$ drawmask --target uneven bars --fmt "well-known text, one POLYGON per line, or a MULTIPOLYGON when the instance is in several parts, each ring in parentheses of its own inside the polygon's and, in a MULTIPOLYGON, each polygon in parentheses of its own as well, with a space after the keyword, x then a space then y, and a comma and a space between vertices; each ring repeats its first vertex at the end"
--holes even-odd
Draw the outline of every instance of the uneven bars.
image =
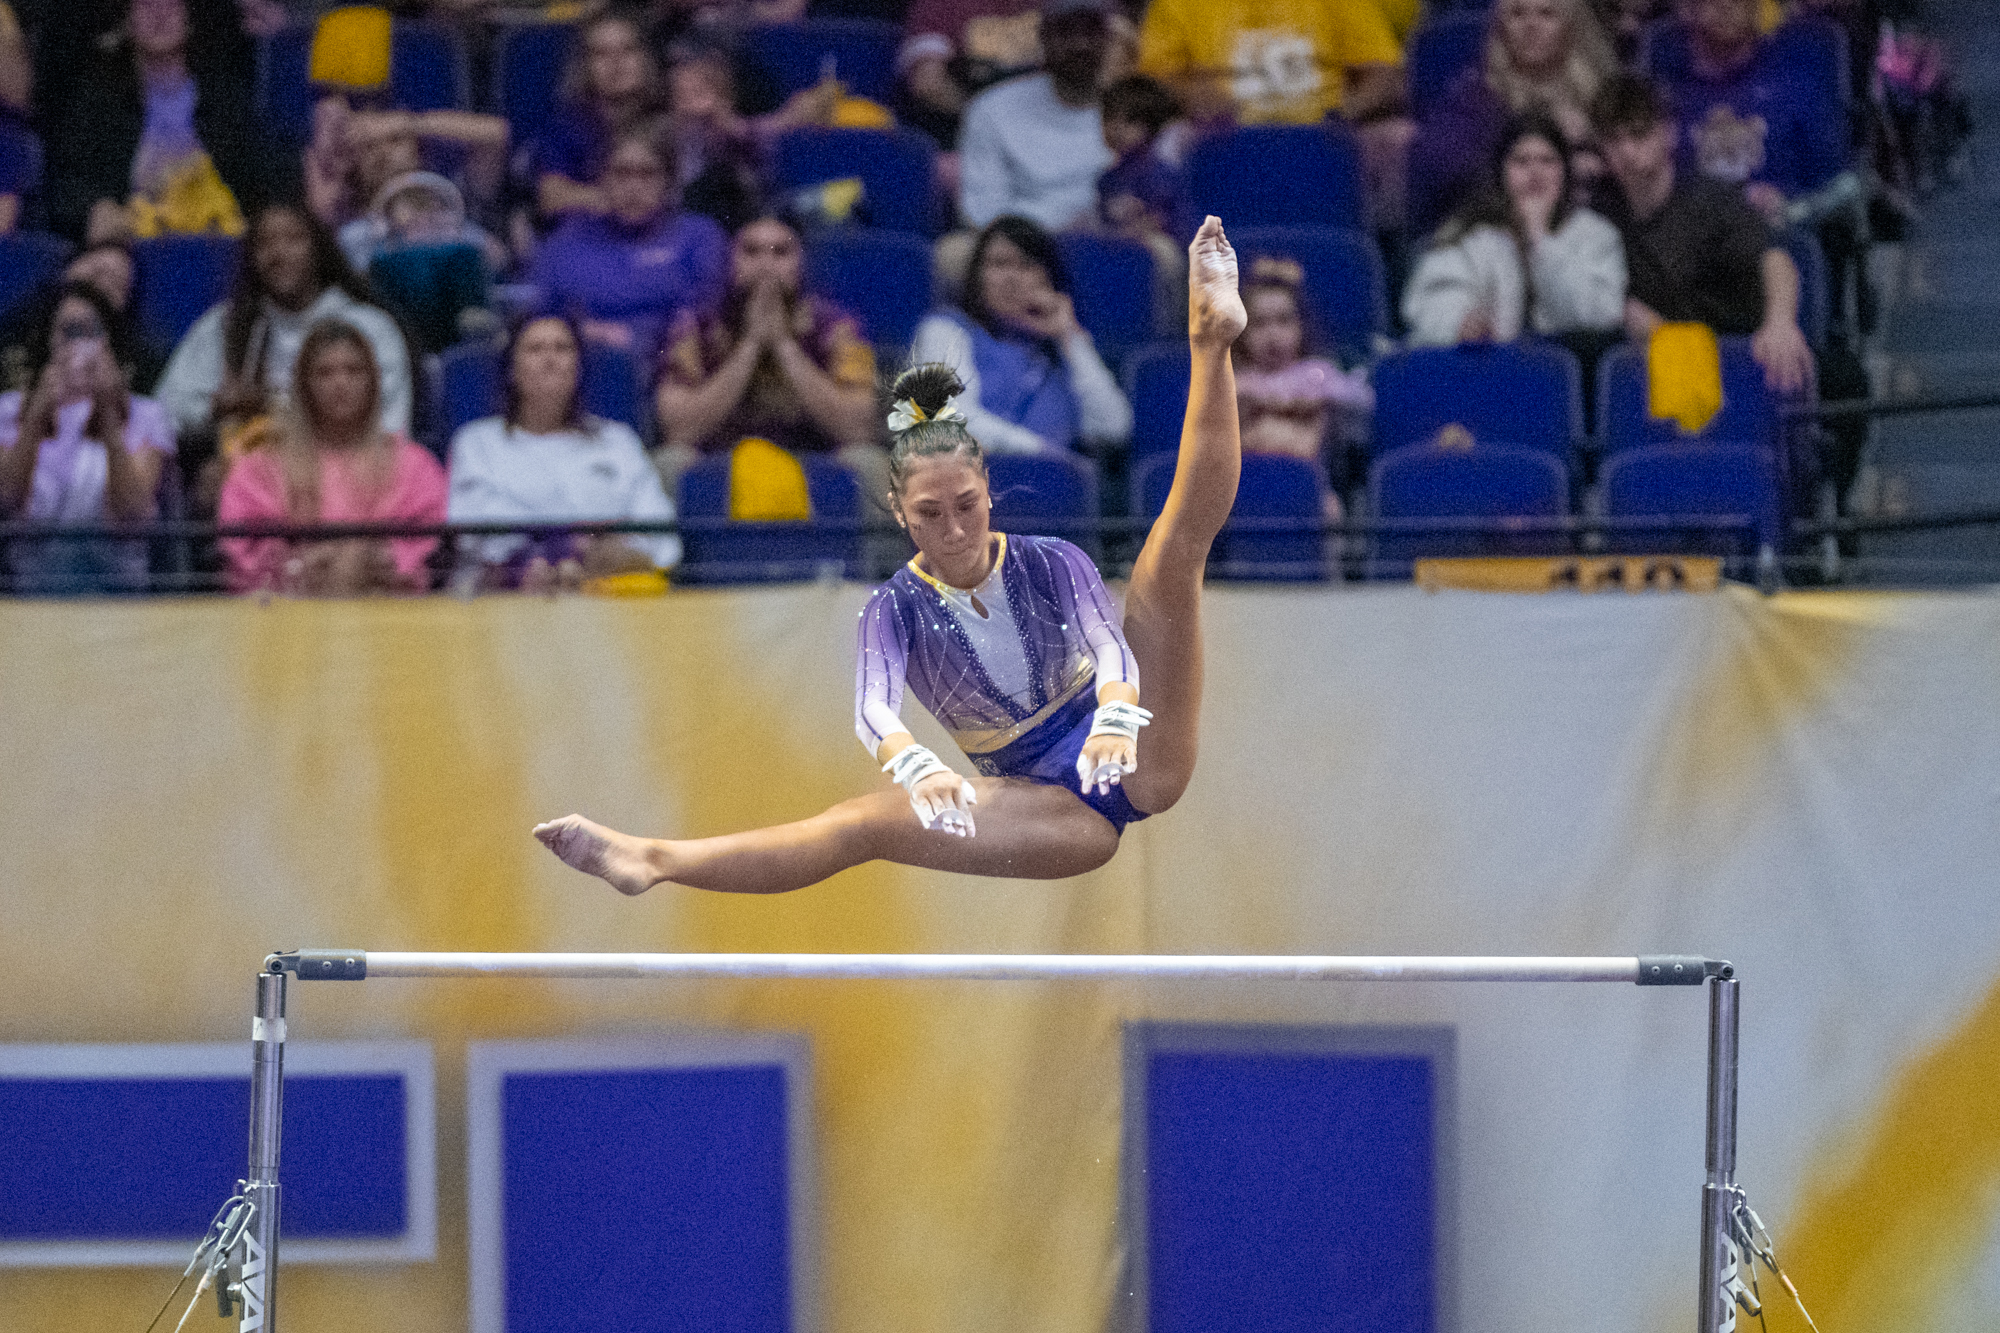
POLYGON ((464 976, 763 978, 846 978, 1037 981, 1087 981, 1161 979, 1327 981, 1408 981, 1565 982, 1697 986, 1712 976, 1731 976, 1729 964, 1694 956, 1559 957, 1513 956, 1358 956, 768 953, 459 953, 311 949, 272 954, 266 961, 266 971, 295 974, 301 981, 464 976))

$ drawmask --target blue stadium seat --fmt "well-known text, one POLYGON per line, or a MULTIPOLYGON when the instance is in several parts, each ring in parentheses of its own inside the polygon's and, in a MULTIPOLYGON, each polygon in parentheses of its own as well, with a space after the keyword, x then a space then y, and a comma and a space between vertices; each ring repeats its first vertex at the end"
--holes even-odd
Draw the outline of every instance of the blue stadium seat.
MULTIPOLYGON (((1555 519, 1568 512, 1568 477, 1561 462, 1544 450, 1480 442, 1469 448, 1438 447, 1427 443, 1399 447, 1378 458, 1370 471, 1370 493, 1374 516, 1381 520, 1480 518, 1499 519, 1555 519)), ((1381 531, 1373 544, 1372 572, 1396 577, 1407 573, 1404 565, 1417 558, 1561 554, 1568 549, 1568 535, 1556 528, 1521 525, 1508 530, 1504 524, 1487 531, 1424 530, 1420 528, 1381 531)))
POLYGON ((1399 448, 1431 442, 1441 429, 1453 424, 1463 427, 1476 442, 1539 450, 1573 469, 1582 428, 1580 371, 1575 357, 1563 348, 1537 341, 1507 344, 1411 349, 1384 358, 1376 364, 1371 378, 1377 396, 1371 455, 1378 458, 1399 448))
POLYGON ((1611 550, 1634 553, 1700 553, 1731 557, 1752 557, 1760 546, 1777 550, 1783 543, 1776 464, 1769 450, 1748 444, 1697 443, 1647 446, 1624 451, 1607 461, 1602 476, 1606 515, 1611 518, 1706 517, 1741 517, 1748 525, 1706 529, 1668 524, 1613 527, 1607 534, 1611 550))
POLYGON ((528 144, 550 120, 559 103, 562 79, 575 36, 576 26, 566 23, 538 23, 502 29, 496 45, 492 97, 494 111, 508 119, 515 145, 528 144))
POLYGON ((12 319, 24 313, 31 305, 40 291, 58 278, 71 253, 71 246, 66 240, 49 234, 25 231, 0 236, 0 321, 12 319))
POLYGON ((1484 13, 1454 13, 1428 18, 1409 36, 1405 64, 1412 112, 1419 121, 1443 99, 1462 72, 1480 62, 1488 20, 1484 13))
POLYGON ((866 228, 841 228, 816 231, 806 239, 806 286, 859 318, 866 336, 879 347, 898 354, 909 346, 916 326, 932 306, 932 274, 929 242, 910 233, 866 228))
POLYGON ((1140 242, 1106 235, 1076 232, 1059 235, 1057 241, 1069 278, 1078 321, 1089 331, 1106 360, 1120 360, 1127 352, 1152 340, 1154 333, 1154 262, 1151 252, 1140 242))
POLYGON ((715 526, 700 526, 704 519, 711 523, 728 518, 731 456, 726 451, 706 458, 682 475, 678 515, 697 524, 683 532, 685 556, 674 577, 681 584, 706 584, 790 581, 816 578, 828 565, 837 566, 845 577, 859 572, 859 486, 853 474, 838 462, 809 453, 798 455, 806 475, 813 519, 806 522, 722 522, 715 526))
POLYGON ((1101 549, 1095 532, 1099 513, 1099 488, 1096 467, 1087 459, 1065 451, 1040 454, 992 454, 987 460, 990 493, 993 498, 992 524, 998 531, 1059 537, 1078 545, 1097 559, 1101 549))
POLYGON ((1648 410, 1646 355, 1644 349, 1624 344, 1603 356, 1599 366, 1597 445, 1606 458, 1634 448, 1652 445, 1717 442, 1759 445, 1776 457, 1780 436, 1780 404, 1766 386, 1763 371, 1751 355, 1747 338, 1721 339, 1723 407, 1702 431, 1690 437, 1674 421, 1652 417, 1648 410))
POLYGON ((1372 358, 1377 337, 1388 333, 1389 310, 1383 262, 1371 236, 1345 228, 1247 226, 1230 228, 1231 241, 1245 261, 1268 255, 1295 259, 1305 272, 1305 297, 1318 333, 1332 340, 1343 361, 1352 364, 1372 358))
MULTIPOLYGON (((388 97, 397 108, 418 111, 468 107, 469 77, 465 52, 457 35, 448 27, 422 21, 397 18, 393 23, 388 97)), ((283 144, 302 145, 310 138, 316 90, 308 78, 314 23, 297 23, 259 41, 255 105, 265 133, 283 144)))
POLYGON ((1824 348, 1829 328, 1830 304, 1828 265, 1824 250, 1818 237, 1812 230, 1794 227, 1777 234, 1775 240, 1793 259, 1800 275, 1799 324, 1809 343, 1815 350, 1824 348))
POLYGON ((1125 389, 1135 417, 1129 452, 1135 466, 1149 455, 1177 450, 1186 409, 1190 371, 1190 354, 1186 341, 1159 343, 1140 350, 1126 360, 1125 389))
POLYGON ((854 18, 808 18, 798 22, 753 29, 744 36, 743 56, 773 77, 782 98, 819 83, 827 62, 850 94, 887 104, 894 98, 896 52, 903 38, 900 26, 886 21, 854 18))
POLYGON ((172 349, 202 313, 228 297, 240 260, 241 243, 235 238, 210 234, 196 235, 166 235, 136 242, 132 248, 134 263, 133 317, 137 333, 146 344, 165 352, 172 349))
POLYGON ((781 195, 831 180, 858 177, 864 182, 861 218, 874 227, 933 236, 940 230, 941 216, 935 184, 935 149, 932 140, 917 131, 901 128, 891 130, 807 128, 788 132, 777 139, 772 152, 772 182, 781 195))
POLYGON ((1366 225, 1360 156, 1352 133, 1332 122, 1319 126, 1258 125, 1223 132, 1200 141, 1188 157, 1186 173, 1192 223, 1211 213, 1224 218, 1229 225, 1333 226, 1360 229, 1366 225))
MULTIPOLYGON (((469 421, 498 414, 504 409, 500 348, 491 342, 466 342, 446 350, 439 358, 437 419, 446 440, 469 421)), ((582 370, 582 395, 586 410, 599 417, 625 423, 644 436, 648 422, 640 369, 631 353, 594 343, 585 343, 582 370)))
MULTIPOLYGON (((1225 578, 1266 581, 1317 581, 1327 577, 1323 529, 1327 483, 1319 465, 1295 457, 1246 453, 1232 515, 1214 544, 1210 561, 1210 572, 1225 578)), ((1134 513, 1156 519, 1164 507, 1178 461, 1173 454, 1158 454, 1136 465, 1131 482, 1134 513)))

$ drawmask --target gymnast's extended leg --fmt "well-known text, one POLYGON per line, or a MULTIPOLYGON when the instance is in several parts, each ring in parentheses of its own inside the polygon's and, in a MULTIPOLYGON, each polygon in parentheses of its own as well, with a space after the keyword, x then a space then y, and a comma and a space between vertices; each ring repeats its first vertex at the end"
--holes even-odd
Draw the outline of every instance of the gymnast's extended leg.
POLYGON ((1179 800, 1196 763, 1202 672, 1200 605, 1203 576, 1210 548, 1233 507, 1241 468, 1240 434, 1230 347, 1247 322, 1237 283, 1237 261, 1218 219, 1205 220, 1190 249, 1189 325, 1192 368, 1188 406, 1173 481, 1161 515, 1154 524, 1135 563, 1127 594, 1124 631, 1139 666, 1141 695, 1154 720, 1139 733, 1137 770, 1124 779, 1127 796, 1138 810, 1160 814, 1179 800))
POLYGON ((1095 869, 1111 859, 1120 841, 1111 824, 1066 789, 1016 779, 972 778, 977 797, 977 836, 962 839, 923 829, 902 791, 879 792, 841 803, 816 816, 792 823, 701 839, 659 840, 623 835, 574 814, 537 827, 534 834, 571 867, 601 877, 627 895, 667 882, 722 892, 779 893, 804 887, 873 859, 955 873, 1033 879, 1065 878, 1095 869))

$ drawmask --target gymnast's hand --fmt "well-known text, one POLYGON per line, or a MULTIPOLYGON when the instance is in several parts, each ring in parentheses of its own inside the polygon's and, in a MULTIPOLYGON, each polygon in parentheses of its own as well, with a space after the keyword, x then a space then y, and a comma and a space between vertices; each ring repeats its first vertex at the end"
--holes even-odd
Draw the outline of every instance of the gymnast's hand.
POLYGON ((915 783, 910 792, 912 806, 925 828, 962 837, 972 837, 976 832, 971 809, 977 798, 973 786, 957 773, 947 770, 928 775, 915 783))
POLYGON ((1136 740, 1123 735, 1099 733, 1088 737, 1081 750, 1077 763, 1081 791, 1088 796, 1094 786, 1098 795, 1107 795, 1111 787, 1119 784, 1122 777, 1136 771, 1137 757, 1136 740))
POLYGON ((1191 343, 1197 348, 1227 349, 1247 326, 1247 315, 1238 287, 1238 260, 1217 216, 1207 216, 1189 248, 1189 327, 1191 343))

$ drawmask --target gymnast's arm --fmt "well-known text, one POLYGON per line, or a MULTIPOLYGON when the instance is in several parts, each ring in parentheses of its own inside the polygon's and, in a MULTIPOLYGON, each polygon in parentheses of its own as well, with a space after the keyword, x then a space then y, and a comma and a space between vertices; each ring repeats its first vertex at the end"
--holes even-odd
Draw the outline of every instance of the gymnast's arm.
POLYGON ((885 588, 872 597, 862 614, 857 654, 856 737, 909 794, 913 809, 925 826, 970 837, 974 830, 969 806, 975 801, 971 785, 918 742, 900 720, 908 651, 893 604, 893 594, 885 588))
POLYGON ((1066 617, 1076 625, 1093 658, 1099 715, 1079 757, 1078 770, 1087 787, 1100 770, 1136 771, 1137 758, 1136 731, 1151 716, 1137 707, 1140 695, 1138 665, 1118 622, 1116 609, 1096 567, 1080 549, 1066 542, 1055 546, 1061 575, 1056 584, 1066 617))

